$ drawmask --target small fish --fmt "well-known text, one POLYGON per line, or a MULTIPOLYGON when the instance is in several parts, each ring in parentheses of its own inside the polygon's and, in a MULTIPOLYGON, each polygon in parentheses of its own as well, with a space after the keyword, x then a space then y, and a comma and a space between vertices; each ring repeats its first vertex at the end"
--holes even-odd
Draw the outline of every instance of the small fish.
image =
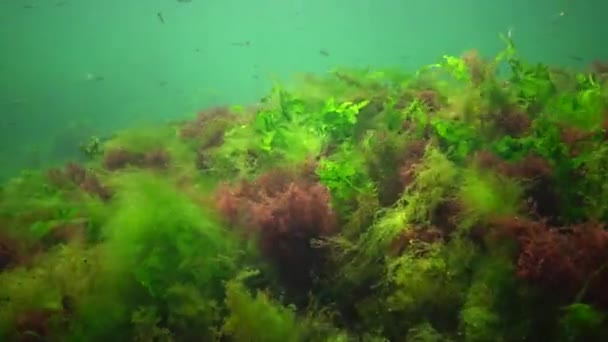
POLYGON ((26 103, 27 101, 25 99, 21 98, 17 98, 12 100, 8 103, 11 105, 22 105, 26 103))
POLYGON ((575 55, 568 55, 567 57, 572 60, 574 61, 581 62, 583 61, 583 58, 579 56, 575 55))
POLYGON ((166 86, 168 83, 168 81, 162 81, 158 83, 160 84, 159 85, 162 87, 166 86))
POLYGON ((324 57, 329 57, 330 55, 330 53, 325 49, 320 49, 319 52, 320 55, 324 57))
POLYGON ((162 12, 157 12, 157 17, 159 21, 163 24, 165 24, 164 16, 163 16, 162 12))
POLYGON ((507 38, 509 39, 513 39, 514 29, 511 25, 508 29, 507 34, 507 38))
POLYGON ((93 74, 94 73, 87 73, 86 75, 85 73, 85 78, 87 81, 100 82, 106 79, 102 76, 93 74))
POLYGON ((556 14, 551 17, 551 22, 554 23, 556 22, 565 16, 565 11, 560 11, 560 12, 556 14))
POLYGON ((251 45, 251 42, 250 41, 246 41, 244 42, 235 42, 231 43, 232 46, 245 47, 247 47, 251 45))

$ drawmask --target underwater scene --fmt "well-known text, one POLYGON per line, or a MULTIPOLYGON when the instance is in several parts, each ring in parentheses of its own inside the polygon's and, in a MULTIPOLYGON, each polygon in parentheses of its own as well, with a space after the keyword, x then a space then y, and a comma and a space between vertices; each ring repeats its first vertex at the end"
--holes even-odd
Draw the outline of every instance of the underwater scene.
POLYGON ((0 341, 194 341, 261 342, 608 341, 608 47, 600 38, 608 37, 608 26, 600 24, 608 5, 598 1, 482 2, 369 0, 211 1, 198 0, 146 1, 0 0, 0 39, 4 42, 0 80, 0 341))

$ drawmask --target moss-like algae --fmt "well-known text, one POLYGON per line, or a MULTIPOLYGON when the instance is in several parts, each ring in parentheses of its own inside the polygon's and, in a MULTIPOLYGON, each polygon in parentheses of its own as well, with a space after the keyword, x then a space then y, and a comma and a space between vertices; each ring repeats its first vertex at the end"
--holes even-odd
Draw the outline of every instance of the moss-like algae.
POLYGON ((493 59, 485 59, 473 50, 460 57, 449 56, 409 74, 399 70, 335 70, 325 76, 307 76, 292 88, 276 85, 257 106, 207 109, 189 120, 121 131, 106 141, 98 141, 87 165, 71 163, 60 169, 26 171, 0 188, 0 340, 96 341, 113 340, 160 341, 428 341, 599 340, 606 332, 608 247, 607 167, 608 76, 600 71, 579 74, 521 60, 511 38, 503 37, 506 48, 493 59))

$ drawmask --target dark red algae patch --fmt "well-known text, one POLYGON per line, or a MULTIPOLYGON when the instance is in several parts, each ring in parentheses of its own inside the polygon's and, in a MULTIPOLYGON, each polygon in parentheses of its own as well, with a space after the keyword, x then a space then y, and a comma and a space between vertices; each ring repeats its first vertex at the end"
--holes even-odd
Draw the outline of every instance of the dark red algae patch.
POLYGON ((19 250, 20 250, 18 241, 12 238, 7 235, 0 232, 0 272, 5 269, 11 267, 18 263, 19 255, 19 250))
POLYGON ((608 286, 608 268, 606 264, 608 257, 608 234, 603 225, 591 222, 564 227, 554 227, 549 225, 544 221, 536 221, 513 217, 508 217, 493 220, 492 227, 498 227, 499 231, 514 237, 518 244, 519 250, 516 258, 517 272, 518 277, 542 287, 546 293, 565 304, 581 299, 603 308, 608 308, 608 294, 605 290, 608 286))
POLYGON ((531 128, 532 122, 527 114, 514 108, 508 108, 500 111, 496 114, 493 117, 496 127, 500 133, 516 137, 520 137, 524 135, 531 128))
POLYGON ((72 186, 75 186, 79 188, 83 191, 104 201, 110 200, 112 196, 112 193, 110 189, 103 185, 97 176, 92 170, 88 170, 76 163, 70 162, 65 166, 63 170, 55 168, 51 169, 47 172, 47 180, 54 186, 60 189, 67 189, 72 186))
POLYGON ((235 115, 228 108, 224 107, 215 107, 213 108, 200 111, 195 119, 187 122, 182 125, 180 129, 180 137, 184 139, 193 139, 201 137, 206 127, 210 122, 214 120, 220 119, 227 120, 235 115))
POLYGON ((274 170, 260 177, 254 182, 244 182, 237 188, 224 187, 219 190, 217 198, 217 206, 224 216, 234 225, 245 230, 246 235, 253 234, 258 236, 260 251, 277 269, 283 281, 292 289, 305 292, 312 284, 311 271, 318 268, 323 262, 323 251, 311 246, 311 240, 331 235, 337 232, 337 222, 336 217, 330 205, 330 196, 328 190, 319 183, 312 182, 301 175, 296 176, 288 172, 274 170))
POLYGON ((107 170, 114 171, 126 168, 127 167, 133 167, 150 169, 163 170, 169 166, 171 159, 170 154, 165 149, 159 148, 145 152, 134 152, 119 148, 105 151, 103 165, 107 170))
POLYGON ((63 310, 45 309, 39 309, 22 312, 17 318, 15 324, 15 332, 12 340, 20 342, 33 342, 48 341, 54 325, 62 321, 66 321, 67 317, 63 317, 65 313, 63 310))
POLYGON ((408 186, 414 181, 415 177, 415 166, 420 162, 424 155, 426 148, 428 144, 428 141, 420 139, 421 140, 416 140, 407 145, 406 151, 401 166, 400 164, 399 173, 401 184, 402 185, 401 190, 405 189, 408 186))
POLYGON ((78 221, 63 223, 54 226, 50 229, 50 233, 45 236, 42 241, 45 246, 53 246, 62 243, 79 242, 83 242, 86 240, 87 230, 87 220, 78 220, 78 221))
POLYGON ((134 153, 121 148, 115 149, 109 150, 104 153, 104 167, 108 170, 112 171, 122 169, 128 166, 133 165, 137 165, 141 163, 144 155, 134 153))
POLYGON ((555 220, 561 215, 561 199, 557 191, 553 176, 554 171, 552 166, 548 161, 541 157, 531 153, 526 156, 522 159, 516 162, 507 162, 496 155, 488 151, 480 151, 475 154, 473 159, 477 166, 486 169, 490 169, 510 178, 525 181, 525 195, 527 199, 527 206, 530 214, 555 220))
POLYGON ((391 243, 389 249, 390 254, 394 256, 398 256, 405 252, 410 245, 420 242, 427 243, 439 243, 445 241, 445 233, 440 229, 433 226, 427 226, 425 227, 416 227, 402 231, 391 243))
POLYGON ((431 220, 431 224, 438 228, 442 231, 444 236, 448 236, 457 229, 458 222, 457 218, 458 218, 463 209, 461 203, 455 199, 450 199, 440 202, 432 214, 431 220))
POLYGON ((534 154, 528 154, 522 159, 516 162, 507 162, 491 152, 482 150, 476 153, 474 159, 476 164, 483 169, 492 169, 505 176, 516 179, 532 180, 546 178, 550 177, 553 173, 553 169, 547 161, 541 157, 534 154))

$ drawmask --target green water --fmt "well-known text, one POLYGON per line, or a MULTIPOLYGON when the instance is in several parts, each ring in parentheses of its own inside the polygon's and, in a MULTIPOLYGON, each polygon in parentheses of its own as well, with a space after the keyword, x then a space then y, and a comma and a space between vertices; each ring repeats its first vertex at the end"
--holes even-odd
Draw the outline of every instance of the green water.
POLYGON ((492 55, 501 47, 497 35, 510 29, 518 40, 521 52, 527 58, 555 64, 583 67, 592 59, 605 57, 608 53, 602 42, 608 31, 602 23, 606 8, 598 1, 544 0, 533 3, 519 0, 504 3, 470 0, 449 3, 444 1, 343 1, 265 0, 252 2, 240 1, 135 1, 5 0, 0 3, 0 40, 2 47, 0 58, 0 127, 1 173, 6 176, 23 167, 44 165, 73 156, 75 152, 68 147, 86 136, 140 123, 182 117, 208 105, 255 102, 266 92, 274 79, 288 79, 297 73, 322 72, 337 66, 398 66, 411 70, 434 61, 443 54, 457 54, 472 47, 492 55), (320 55, 319 50, 326 50, 330 56, 320 55), (156 13, 161 13, 165 22, 161 23, 156 13), (249 46, 234 46, 249 41, 249 46))

